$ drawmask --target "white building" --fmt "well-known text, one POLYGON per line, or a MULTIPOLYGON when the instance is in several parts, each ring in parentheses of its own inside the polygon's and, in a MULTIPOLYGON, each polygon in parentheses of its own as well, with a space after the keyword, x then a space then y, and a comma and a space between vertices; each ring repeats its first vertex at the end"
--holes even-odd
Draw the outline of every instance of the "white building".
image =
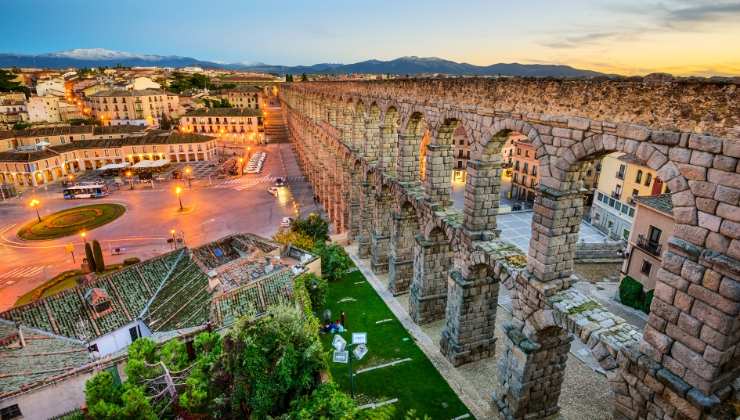
POLYGON ((148 77, 136 77, 125 87, 129 90, 139 90, 154 89, 158 90, 161 89, 161 85, 155 82, 148 77))
POLYGON ((38 96, 43 96, 52 95, 61 97, 65 97, 65 87, 64 80, 58 79, 51 79, 49 80, 44 80, 37 83, 36 88, 36 92, 38 96))
POLYGON ((59 107, 59 98, 55 96, 35 96, 30 98, 29 99, 27 105, 28 118, 30 123, 45 122, 61 122, 59 107))

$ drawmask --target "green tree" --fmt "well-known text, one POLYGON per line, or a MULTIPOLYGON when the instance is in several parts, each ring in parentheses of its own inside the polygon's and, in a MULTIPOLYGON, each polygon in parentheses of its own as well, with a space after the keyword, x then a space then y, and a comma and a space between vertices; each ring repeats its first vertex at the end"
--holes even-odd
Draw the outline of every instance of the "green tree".
POLYGON ((339 280, 353 264, 350 258, 342 247, 337 244, 330 244, 317 247, 316 251, 319 255, 321 259, 321 266, 322 276, 331 282, 334 281, 339 280))
POLYGON ((287 413, 292 399, 310 394, 319 384, 321 371, 327 368, 322 346, 318 334, 318 324, 314 317, 306 317, 293 306, 271 307, 267 315, 257 319, 243 317, 224 339, 224 355, 214 373, 215 378, 230 377, 229 381, 215 381, 220 389, 219 394, 229 396, 222 417, 241 418, 262 418, 273 417, 287 413))
POLYGON ((93 272, 97 271, 96 268, 95 261, 92 248, 90 245, 90 243, 86 242, 85 245, 85 257, 87 261, 89 269, 93 272))
POLYGON ((285 77, 285 81, 288 82, 293 82, 293 78, 292 74, 286 74, 285 77))
POLYGON ((4 69, 0 69, 0 92, 23 92, 28 96, 30 92, 28 88, 15 81, 16 76, 14 73, 4 69))
POLYGON ((156 345, 150 338, 139 338, 132 343, 128 349, 128 353, 129 357, 126 366, 125 371, 129 382, 139 383, 148 378, 159 375, 160 371, 156 369, 153 370, 150 366, 158 362, 156 345))
POLYGON ((197 357, 190 375, 186 381, 187 387, 180 396, 179 403, 182 408, 193 414, 206 414, 212 411, 218 412, 222 409, 224 397, 218 394, 211 385, 213 367, 222 355, 222 343, 220 335, 216 333, 204 332, 195 337, 194 347, 197 357))
POLYGON ((97 240, 92 240, 92 248, 94 260, 95 271, 102 274, 105 270, 105 264, 102 250, 100 244, 97 240))
POLYGON ((283 245, 287 245, 291 244, 296 247, 309 251, 313 249, 315 245, 313 238, 302 232, 295 231, 290 229, 280 229, 272 238, 274 241, 283 245))
POLYGON ((102 371, 86 382, 85 387, 86 403, 88 407, 88 417, 96 419, 149 419, 153 420, 157 418, 141 388, 128 383, 122 386, 116 384, 110 372, 102 371))
POLYGON ((188 356, 186 346, 183 342, 177 339, 173 339, 165 343, 160 350, 160 359, 168 368, 174 371, 180 371, 188 366, 188 356))
POLYGON ((301 76, 301 81, 304 82, 309 80, 306 74, 307 73, 303 73, 301 76))
POLYGON ((303 282, 309 296, 313 310, 317 311, 324 306, 328 287, 328 282, 323 278, 311 273, 307 273, 300 276, 297 280, 303 282))
POLYGON ((296 399, 291 403, 291 410, 288 416, 289 419, 302 420, 326 419, 349 420, 356 419, 356 407, 354 402, 346 393, 342 392, 335 383, 330 382, 321 385, 308 396, 304 396, 296 399))
POLYGON ((292 230, 306 235, 312 239, 317 245, 325 242, 328 238, 328 222, 315 213, 310 213, 306 219, 297 219, 292 222, 291 227, 292 230))

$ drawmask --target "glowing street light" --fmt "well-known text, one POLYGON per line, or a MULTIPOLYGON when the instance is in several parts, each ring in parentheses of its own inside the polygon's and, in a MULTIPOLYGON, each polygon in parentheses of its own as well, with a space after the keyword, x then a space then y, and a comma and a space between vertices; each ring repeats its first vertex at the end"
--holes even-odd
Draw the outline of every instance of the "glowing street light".
POLYGON ((30 207, 34 209, 35 209, 37 217, 39 223, 41 223, 42 220, 41 219, 38 208, 40 204, 40 201, 36 199, 32 199, 29 204, 30 207))
POLYGON ((84 230, 80 232, 80 236, 85 244, 86 242, 86 233, 84 230))
POLYGON ((132 175, 133 175, 131 171, 129 169, 125 174, 129 181, 131 191, 132 190, 134 189, 132 175))
POLYGON ((189 190, 192 186, 191 183, 191 173, 192 171, 190 167, 189 166, 185 168, 186 177, 188 181, 188 186, 189 190))
POLYGON ((181 197, 182 189, 179 185, 175 188, 175 192, 178 198, 179 204, 179 210, 182 211, 184 210, 181 197))
POLYGON ((171 229, 170 232, 172 238, 173 248, 174 249, 176 249, 177 245, 176 240, 176 231, 175 229, 171 229))

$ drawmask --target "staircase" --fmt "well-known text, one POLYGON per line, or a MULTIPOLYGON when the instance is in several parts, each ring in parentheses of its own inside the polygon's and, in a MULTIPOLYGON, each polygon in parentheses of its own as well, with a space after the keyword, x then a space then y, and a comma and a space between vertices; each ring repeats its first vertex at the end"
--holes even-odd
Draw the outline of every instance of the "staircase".
POLYGON ((273 107, 269 106, 264 109, 265 113, 264 126, 265 135, 267 143, 288 143, 289 139, 287 127, 285 123, 282 106, 273 107))

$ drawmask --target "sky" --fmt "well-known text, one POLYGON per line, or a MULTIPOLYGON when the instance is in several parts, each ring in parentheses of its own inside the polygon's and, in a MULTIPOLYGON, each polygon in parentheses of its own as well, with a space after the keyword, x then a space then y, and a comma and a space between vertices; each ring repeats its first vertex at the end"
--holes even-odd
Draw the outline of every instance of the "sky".
POLYGON ((82 48, 100 48, 137 53, 187 56, 209 61, 281 64, 350 63, 371 59, 387 60, 403 56, 437 57, 480 65, 508 62, 539 64, 567 64, 575 67, 628 75, 666 72, 678 75, 740 75, 740 0, 516 0, 446 0, 301 1, 281 0, 146 0, 0 0, 0 52, 35 54, 82 48))

